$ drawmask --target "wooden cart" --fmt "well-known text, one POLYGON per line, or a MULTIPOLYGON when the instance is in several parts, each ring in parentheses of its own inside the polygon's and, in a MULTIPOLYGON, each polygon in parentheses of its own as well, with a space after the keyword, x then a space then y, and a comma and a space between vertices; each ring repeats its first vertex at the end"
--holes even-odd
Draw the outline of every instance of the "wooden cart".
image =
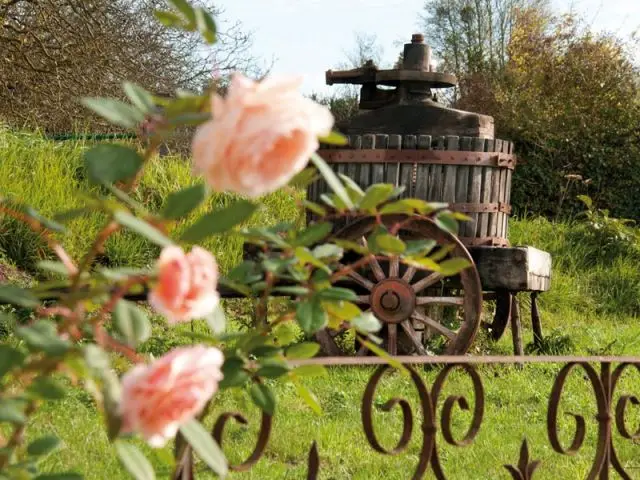
MULTIPOLYGON (((433 353, 464 354, 469 350, 480 327, 484 300, 495 300, 494 320, 486 324, 493 338, 499 339, 508 324, 512 324, 515 352, 522 354, 518 293, 531 292, 532 321, 536 342, 542 339, 536 296, 550 288, 551 259, 549 254, 528 246, 509 247, 508 232, 512 176, 517 163, 512 142, 494 138, 493 119, 487 116, 448 108, 436 101, 432 89, 456 86, 456 77, 433 71, 430 65, 430 50, 420 35, 415 35, 405 47, 402 69, 380 70, 370 62, 358 70, 327 72, 327 84, 345 83, 362 85, 360 107, 364 112, 337 128, 349 137, 349 147, 321 148, 319 153, 337 173, 349 177, 364 189, 373 183, 391 183, 405 188, 403 196, 450 204, 450 209, 467 214, 472 219, 461 225, 458 237, 443 231, 428 219, 412 221, 398 233, 404 239, 434 239, 447 257, 468 259, 473 265, 454 278, 442 278, 440 274, 408 267, 395 260, 385 262, 374 260, 350 275, 349 286, 356 289, 363 308, 371 310, 383 323, 382 338, 389 353, 433 353)), ((341 355, 354 352, 354 344, 339 331, 324 330, 316 336, 328 355, 341 355)), ((364 241, 376 225, 372 219, 360 218, 336 226, 337 234, 344 239, 364 241)), ((329 187, 320 179, 308 188, 308 199, 319 202, 329 187)), ((355 354, 366 355, 366 347, 355 344, 355 354)), ((399 218, 385 216, 384 221, 390 225, 397 223, 399 218)))

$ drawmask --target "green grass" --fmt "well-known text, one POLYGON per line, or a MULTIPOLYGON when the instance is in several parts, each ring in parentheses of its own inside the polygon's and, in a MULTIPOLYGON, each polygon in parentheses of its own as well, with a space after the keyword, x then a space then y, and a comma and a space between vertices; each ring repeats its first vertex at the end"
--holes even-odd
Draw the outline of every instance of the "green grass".
MULTIPOLYGON (((534 246, 553 254, 553 288, 539 298, 548 353, 634 355, 640 351, 640 272, 635 252, 622 249, 611 256, 582 223, 553 223, 541 218, 511 221, 510 242, 534 246)), ((265 455, 251 472, 231 475, 239 479, 305 479, 306 457, 314 439, 319 445, 322 479, 409 479, 418 461, 420 416, 415 390, 410 381, 396 373, 383 381, 374 401, 378 406, 393 396, 403 396, 411 402, 415 416, 413 439, 407 452, 393 458, 375 453, 367 443, 361 428, 360 402, 372 368, 331 368, 328 378, 309 378, 307 384, 317 395, 325 414, 317 416, 301 403, 291 384, 274 384, 278 405, 271 440, 265 455)), ((527 437, 533 458, 544 461, 535 479, 585 479, 595 453, 595 402, 588 383, 576 372, 565 389, 561 411, 584 414, 587 424, 587 439, 576 457, 565 457, 553 452, 546 435, 546 403, 559 365, 529 365, 520 370, 514 367, 479 367, 484 382, 486 406, 484 422, 474 444, 465 448, 448 447, 438 433, 438 443, 444 469, 450 479, 509 479, 503 463, 517 463, 520 444, 527 437)), ((84 143, 50 143, 36 136, 0 133, 0 192, 15 194, 48 214, 77 205, 76 193, 85 187, 78 172, 84 143)), ((77 470, 90 479, 127 478, 108 443, 100 416, 86 392, 73 388, 64 400, 46 405, 37 415, 28 433, 30 439, 44 433, 55 433, 63 439, 63 447, 42 464, 46 471, 77 470)), ((258 414, 245 391, 221 392, 207 423, 211 426, 217 413, 230 410, 246 413, 250 421, 248 430, 229 424, 223 447, 234 463, 246 457, 255 444, 258 414)), ((32 271, 34 262, 45 254, 37 240, 1 217, 0 264, 10 281, 28 283, 30 278, 13 267, 32 271)), ((154 209, 160 208, 167 193, 192 181, 188 164, 177 158, 156 159, 143 181, 139 199, 154 209)), ((145 264, 154 259, 154 249, 128 233, 110 241, 103 262, 145 264)), ((156 356, 187 340, 182 333, 193 328, 205 331, 201 323, 170 328, 156 318, 153 338, 142 347, 156 356)), ((88 217, 76 221, 63 241, 73 254, 82 253, 103 219, 88 217)), ((285 195, 269 196, 259 221, 269 223, 298 217, 293 200, 285 195)), ((385 413, 375 410, 375 424, 382 443, 390 448, 399 436, 402 421, 399 412, 385 413)), ((614 435, 619 456, 634 479, 640 471, 640 446, 614 435)), ((240 253, 239 238, 207 243, 225 269, 238 260, 240 253)), ((474 346, 472 354, 511 354, 509 332, 496 344, 481 336, 474 346)), ((245 302, 228 300, 224 304, 233 329, 247 325, 249 312, 245 302)), ((167 478, 171 461, 171 447, 154 451, 137 442, 149 455, 161 478, 167 478)), ((444 393, 465 395, 473 403, 470 379, 457 373, 452 376, 444 393)), ((640 394, 640 374, 628 372, 615 398, 624 393, 640 394)), ((469 424, 470 413, 455 409, 453 427, 457 438, 461 438, 469 424)), ((563 446, 572 439, 572 419, 561 413, 563 446)), ((628 415, 629 430, 640 426, 640 408, 630 407, 628 415)), ((427 369, 420 374, 430 387, 438 372, 427 369)), ((525 342, 533 340, 530 325, 525 322, 525 342)), ((212 203, 221 204, 230 200, 228 196, 214 196, 212 203)), ((529 305, 524 297, 522 319, 529 318, 529 305)), ((200 467, 199 478, 212 478, 200 467)), ((124 371, 126 363, 119 361, 115 367, 124 371)), ((492 305, 485 304, 488 317, 492 305)), ((285 300, 273 300, 276 306, 285 300)))

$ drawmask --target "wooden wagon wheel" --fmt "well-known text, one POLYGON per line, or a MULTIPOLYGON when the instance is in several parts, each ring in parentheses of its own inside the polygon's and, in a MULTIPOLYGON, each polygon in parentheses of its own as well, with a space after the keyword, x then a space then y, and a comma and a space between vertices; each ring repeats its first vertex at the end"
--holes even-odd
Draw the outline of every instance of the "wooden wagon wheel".
MULTIPOLYGON (((383 338, 388 353, 395 355, 406 349, 405 341, 413 352, 423 355, 434 353, 427 350, 414 326, 423 326, 425 334, 431 338, 438 337, 444 341, 444 354, 459 355, 466 353, 472 344, 479 326, 482 304, 482 289, 479 277, 469 253, 456 237, 438 228, 430 219, 416 218, 397 233, 402 240, 434 239, 437 243, 434 253, 443 248, 448 252, 445 258, 464 258, 473 264, 454 277, 443 278, 441 274, 403 265, 396 256, 386 261, 372 260, 349 275, 347 285, 359 293, 358 300, 363 310, 372 312, 384 325, 379 335, 383 338), (458 312, 459 325, 455 328, 431 317, 424 309, 436 305, 454 308, 458 312), (437 284, 441 285, 441 293, 435 295, 429 291, 437 284)), ((372 218, 364 218, 349 225, 337 233, 338 238, 364 242, 377 225, 372 218)), ((316 335, 326 354, 334 356, 348 354, 348 349, 336 339, 343 332, 326 329, 316 335)), ((383 222, 388 229, 406 219, 405 215, 384 216, 383 222)), ((366 346, 354 345, 357 356, 367 354, 366 346)), ((350 252, 351 258, 344 259, 351 265, 358 257, 350 252)))

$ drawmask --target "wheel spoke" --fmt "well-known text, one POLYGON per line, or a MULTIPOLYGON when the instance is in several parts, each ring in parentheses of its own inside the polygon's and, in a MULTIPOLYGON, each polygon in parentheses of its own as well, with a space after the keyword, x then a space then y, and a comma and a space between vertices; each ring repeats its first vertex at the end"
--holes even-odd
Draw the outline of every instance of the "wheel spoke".
POLYGON ((402 278, 402 279, 407 282, 411 282, 411 281, 415 275, 416 271, 417 271, 415 267, 409 265, 402 278))
MULTIPOLYGON (((346 275, 349 277, 361 286, 369 290, 370 290, 374 287, 374 283, 370 281, 358 273, 359 272, 351 271, 346 275)), ((342 264, 339 264, 341 269, 347 267, 342 264)))
POLYGON ((408 321, 402 321, 401 326, 420 355, 429 355, 420 341, 419 341, 417 332, 413 328, 408 321))
POLYGON ((432 296, 422 296, 416 298, 416 305, 427 305, 431 304, 436 305, 449 305, 456 306, 454 305, 462 306, 464 303, 464 297, 432 296))
POLYGON ((442 277, 441 273, 434 272, 429 275, 421 280, 412 285, 414 292, 418 292, 438 282, 442 277))
MULTIPOLYGON (((383 281, 386 277, 380 264, 375 256, 376 255, 371 255, 371 260, 368 262, 374 275, 378 281, 383 281)), ((368 243, 365 237, 363 235, 362 240, 363 245, 368 249, 368 243)))
POLYGON ((355 303, 360 304, 364 304, 369 305, 370 303, 370 295, 360 295, 356 297, 356 299, 355 303))
POLYGON ((390 355, 397 355, 397 324, 393 323, 389 323, 387 326, 388 336, 387 350, 390 355))
POLYGON ((389 277, 392 278, 399 277, 399 258, 397 257, 392 257, 390 260, 389 273, 389 277))
POLYGON ((417 311, 414 311, 411 317, 412 318, 422 323, 448 338, 448 339, 453 340, 456 338, 456 333, 452 331, 435 320, 417 311))

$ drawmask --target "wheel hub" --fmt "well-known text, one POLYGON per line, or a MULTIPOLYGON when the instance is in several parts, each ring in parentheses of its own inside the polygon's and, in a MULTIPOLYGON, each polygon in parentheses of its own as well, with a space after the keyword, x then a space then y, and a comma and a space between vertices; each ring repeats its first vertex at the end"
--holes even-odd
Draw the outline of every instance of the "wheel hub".
POLYGON ((416 303, 416 297, 411 285, 399 278, 390 278, 382 281, 376 285, 371 292, 370 299, 371 308, 376 317, 380 320, 386 323, 399 323, 409 318, 415 309, 416 303))

